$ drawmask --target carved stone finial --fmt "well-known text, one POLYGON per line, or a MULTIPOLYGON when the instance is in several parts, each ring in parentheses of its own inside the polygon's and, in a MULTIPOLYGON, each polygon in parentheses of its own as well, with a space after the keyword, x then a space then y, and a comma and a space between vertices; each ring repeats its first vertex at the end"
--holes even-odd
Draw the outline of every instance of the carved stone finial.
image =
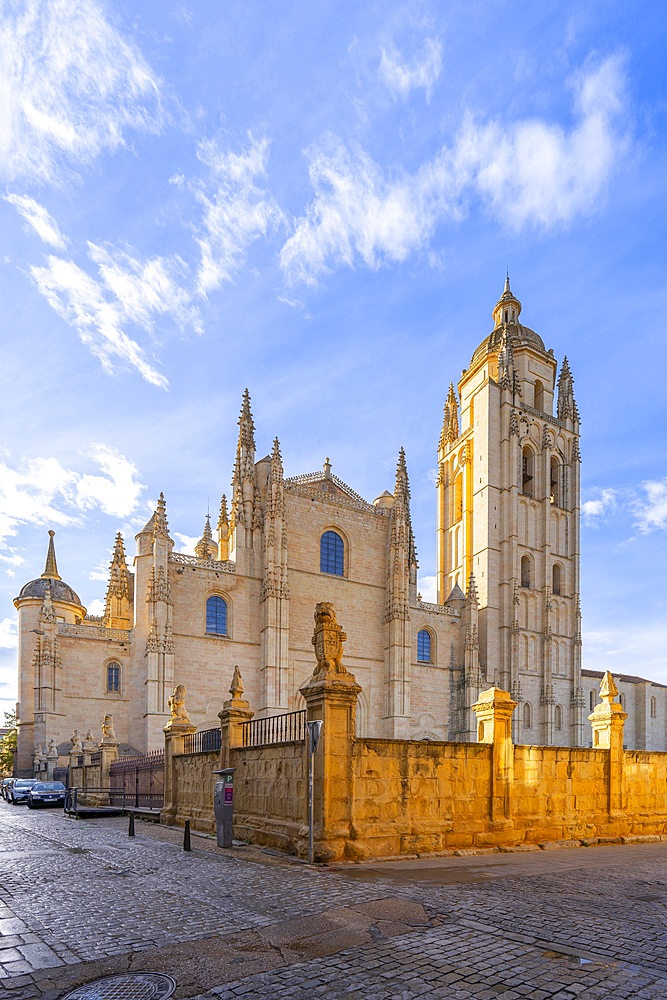
POLYGON ((42 578, 48 578, 57 580, 61 580, 57 567, 54 541, 55 531, 51 529, 48 531, 49 537, 49 542, 44 572, 42 574, 42 578))
POLYGON ((325 479, 331 479, 331 470, 332 466, 329 457, 326 457, 325 462, 323 466, 324 476, 325 479))
POLYGON ((312 677, 317 677, 333 675, 346 675, 348 671, 342 662, 343 650, 343 642, 347 640, 347 635, 337 623, 335 610, 332 604, 327 602, 317 603, 314 616, 315 622, 315 627, 312 641, 317 659, 317 664, 312 677))
POLYGON ((106 714, 102 726, 102 742, 105 743, 115 742, 116 738, 113 725, 113 719, 111 714, 106 714))
POLYGON ((185 706, 186 687, 183 685, 177 685, 174 690, 168 701, 168 706, 171 713, 170 725, 186 725, 190 726, 191 722, 185 706))
POLYGON ((85 738, 83 742, 83 750, 88 752, 96 749, 96 743, 95 743, 91 729, 88 729, 85 738))
POLYGON ((229 691, 232 696, 232 699, 238 699, 242 696, 244 689, 241 673, 238 665, 235 665, 232 679, 229 691))
POLYGON ((618 690, 610 671, 606 671, 602 679, 600 686, 600 697, 603 703, 610 704, 618 694, 618 690))

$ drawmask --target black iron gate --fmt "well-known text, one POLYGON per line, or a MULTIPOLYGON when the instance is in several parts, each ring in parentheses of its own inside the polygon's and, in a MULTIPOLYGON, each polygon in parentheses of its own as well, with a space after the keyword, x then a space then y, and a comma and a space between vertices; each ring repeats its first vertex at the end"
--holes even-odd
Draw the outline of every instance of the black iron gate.
POLYGON ((120 758, 112 763, 110 769, 110 804, 114 806, 161 809, 164 803, 164 751, 158 750, 141 756, 120 758))

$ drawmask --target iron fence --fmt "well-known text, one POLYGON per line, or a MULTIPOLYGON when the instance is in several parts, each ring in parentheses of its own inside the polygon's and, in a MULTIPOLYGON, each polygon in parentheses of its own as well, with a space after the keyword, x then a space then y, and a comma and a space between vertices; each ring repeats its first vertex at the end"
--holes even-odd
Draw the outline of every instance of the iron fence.
POLYGON ((91 765, 99 765, 101 761, 101 754, 98 750, 98 752, 91 753, 90 758, 91 765))
POLYGON ((141 756, 120 758, 112 763, 110 769, 110 786, 109 790, 110 804, 114 806, 133 806, 137 808, 145 808, 162 809, 164 802, 164 751, 158 750, 141 756))
POLYGON ((291 742, 303 741, 306 737, 306 710, 293 712, 250 721, 242 724, 243 738, 242 746, 247 747, 253 747, 291 742))
POLYGON ((218 728, 197 732, 193 734, 189 734, 184 737, 184 753, 188 754, 219 751, 221 747, 221 731, 219 727, 218 728))
POLYGON ((67 786, 69 783, 69 771, 68 767, 56 767, 53 771, 53 780, 61 782, 67 786))

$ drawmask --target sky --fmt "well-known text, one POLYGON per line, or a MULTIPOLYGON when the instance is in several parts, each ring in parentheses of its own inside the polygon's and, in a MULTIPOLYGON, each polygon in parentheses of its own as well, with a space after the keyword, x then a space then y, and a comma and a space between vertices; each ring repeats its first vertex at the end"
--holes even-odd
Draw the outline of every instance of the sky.
POLYGON ((665 63, 667 12, 658 2, 470 0, 395 2, 212 0, 0 0, 0 596, 0 713, 16 700, 16 616, 12 598, 43 570, 49 528, 55 529, 59 571, 93 615, 101 612, 113 539, 120 529, 129 548, 163 490, 177 550, 191 551, 209 507, 215 520, 221 492, 229 492, 242 392, 250 390, 259 458, 279 437, 287 476, 316 471, 329 455, 335 473, 369 501, 393 484, 398 450, 406 448, 423 597, 434 599, 436 451, 446 393, 492 326, 491 314, 508 270, 526 324, 571 365, 582 423, 582 593, 584 666, 667 681, 667 466, 665 448, 667 397, 662 369, 667 311, 667 104, 665 63))

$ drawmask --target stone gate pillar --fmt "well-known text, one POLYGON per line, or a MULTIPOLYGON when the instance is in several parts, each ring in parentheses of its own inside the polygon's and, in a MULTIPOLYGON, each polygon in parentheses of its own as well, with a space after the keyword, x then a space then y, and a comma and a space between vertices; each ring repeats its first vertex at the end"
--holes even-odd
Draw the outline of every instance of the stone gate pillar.
POLYGON ((226 768, 230 766, 230 751, 237 747, 241 747, 243 742, 243 733, 242 724, 251 720, 254 714, 250 709, 248 701, 242 698, 244 689, 240 669, 235 665, 234 672, 229 691, 232 697, 223 703, 223 709, 218 715, 220 720, 221 730, 220 768, 226 768))
POLYGON ((625 799, 624 764, 624 723, 628 716, 621 705, 613 700, 619 694, 611 673, 606 671, 600 684, 600 694, 601 702, 595 706, 593 713, 588 718, 592 727, 593 749, 607 749, 609 753, 609 762, 607 776, 608 790, 608 810, 610 815, 618 815, 623 811, 625 799))
POLYGON ((313 643, 318 661, 311 679, 300 689, 306 702, 308 721, 323 720, 323 725, 319 747, 314 759, 314 853, 316 862, 340 859, 345 855, 346 842, 350 839, 353 816, 354 781, 353 746, 356 734, 356 705, 361 688, 342 662, 343 642, 347 637, 337 623, 333 605, 326 603, 316 605, 313 643))
POLYGON ((171 716, 163 731, 165 735, 164 768, 164 802, 160 817, 160 822, 170 825, 174 823, 178 812, 178 786, 175 777, 175 769, 174 756, 184 753, 184 737, 196 732, 196 726, 192 725, 185 707, 186 687, 178 684, 168 702, 171 716))
POLYGON ((492 745, 490 812, 491 823, 501 826, 511 825, 511 796, 514 772, 514 748, 512 738, 512 716, 517 704, 507 691, 493 687, 481 693, 473 708, 477 718, 478 742, 492 745))

